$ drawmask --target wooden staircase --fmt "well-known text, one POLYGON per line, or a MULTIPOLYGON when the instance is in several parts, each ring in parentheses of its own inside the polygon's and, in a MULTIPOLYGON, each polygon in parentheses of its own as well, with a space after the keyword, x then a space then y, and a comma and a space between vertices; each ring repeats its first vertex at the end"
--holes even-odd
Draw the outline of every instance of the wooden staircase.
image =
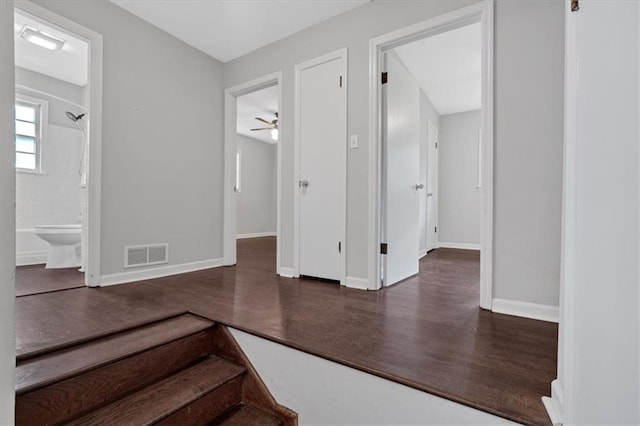
POLYGON ((192 314, 185 314, 132 328, 67 347, 18 359, 16 371, 16 425, 68 424, 73 425, 149 425, 153 424, 182 425, 218 424, 223 425, 297 425, 297 415, 292 411, 277 404, 226 327, 192 314))

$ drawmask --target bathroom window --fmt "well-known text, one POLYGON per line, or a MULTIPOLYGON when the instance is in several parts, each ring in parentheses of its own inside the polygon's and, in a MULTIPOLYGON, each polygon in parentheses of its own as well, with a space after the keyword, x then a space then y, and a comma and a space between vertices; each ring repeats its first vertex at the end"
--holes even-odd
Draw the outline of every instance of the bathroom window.
POLYGON ((39 172, 41 168, 40 160, 41 154, 42 131, 43 103, 31 99, 16 99, 15 108, 15 132, 16 170, 29 171, 39 172))

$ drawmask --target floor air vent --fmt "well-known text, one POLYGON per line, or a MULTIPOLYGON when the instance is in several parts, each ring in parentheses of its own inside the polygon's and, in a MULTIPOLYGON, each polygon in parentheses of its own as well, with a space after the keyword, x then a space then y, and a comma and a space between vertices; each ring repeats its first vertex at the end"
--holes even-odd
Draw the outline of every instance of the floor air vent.
POLYGON ((167 263, 168 263, 168 244, 152 244, 154 245, 134 246, 125 246, 124 267, 127 268, 167 263))

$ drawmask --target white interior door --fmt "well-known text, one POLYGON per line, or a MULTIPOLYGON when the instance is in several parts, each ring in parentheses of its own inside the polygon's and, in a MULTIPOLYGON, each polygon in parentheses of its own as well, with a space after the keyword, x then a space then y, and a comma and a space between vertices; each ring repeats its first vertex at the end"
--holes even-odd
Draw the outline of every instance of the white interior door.
POLYGON ((419 181, 419 93, 416 83, 394 53, 386 53, 386 67, 389 81, 383 85, 382 95, 383 99, 383 138, 383 173, 382 182, 383 218, 382 241, 387 244, 387 254, 383 256, 383 285, 391 285, 417 273, 419 268, 419 191, 418 187, 419 181))
POLYGON ((438 196, 438 130, 430 120, 428 126, 428 157, 427 180, 427 211, 426 216, 427 224, 426 228, 427 236, 427 251, 437 248, 438 244, 437 232, 438 196))
POLYGON ((346 91, 342 84, 343 58, 337 58, 302 70, 300 74, 299 96, 300 179, 298 183, 300 194, 300 275, 336 280, 341 279, 341 249, 345 215, 344 198, 344 164, 346 153, 346 91))

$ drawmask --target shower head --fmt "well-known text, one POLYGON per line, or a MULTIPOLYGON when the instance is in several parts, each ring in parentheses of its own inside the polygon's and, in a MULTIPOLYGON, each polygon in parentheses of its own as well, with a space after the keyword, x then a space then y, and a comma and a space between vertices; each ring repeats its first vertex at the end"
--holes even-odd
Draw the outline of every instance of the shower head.
POLYGON ((83 118, 86 114, 84 113, 77 115, 76 115, 69 111, 66 111, 65 113, 66 115, 71 121, 76 122, 77 122, 83 118))

